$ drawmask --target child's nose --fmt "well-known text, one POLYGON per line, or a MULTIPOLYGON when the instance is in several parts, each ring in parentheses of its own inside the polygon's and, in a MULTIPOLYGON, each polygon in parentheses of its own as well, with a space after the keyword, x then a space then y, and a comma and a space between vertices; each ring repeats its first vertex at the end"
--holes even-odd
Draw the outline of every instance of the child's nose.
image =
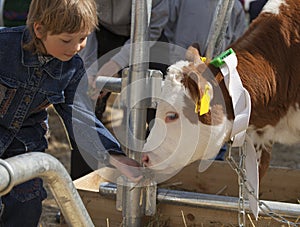
POLYGON ((85 47, 80 44, 77 44, 75 47, 76 52, 78 52, 85 47))
POLYGON ((73 52, 76 53, 80 52, 85 46, 83 43, 77 43, 79 44, 75 44, 72 48, 73 48, 73 52))

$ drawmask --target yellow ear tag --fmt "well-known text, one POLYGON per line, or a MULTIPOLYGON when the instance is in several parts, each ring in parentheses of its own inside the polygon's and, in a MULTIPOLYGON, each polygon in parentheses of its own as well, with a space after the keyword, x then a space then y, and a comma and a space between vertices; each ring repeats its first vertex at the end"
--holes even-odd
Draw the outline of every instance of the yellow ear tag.
POLYGON ((205 63, 207 59, 206 57, 201 57, 200 55, 200 60, 205 63))
POLYGON ((209 85, 207 85, 205 86, 205 90, 204 94, 201 99, 200 106, 200 111, 199 115, 201 116, 209 112, 210 104, 210 100, 209 89, 210 89, 209 85))

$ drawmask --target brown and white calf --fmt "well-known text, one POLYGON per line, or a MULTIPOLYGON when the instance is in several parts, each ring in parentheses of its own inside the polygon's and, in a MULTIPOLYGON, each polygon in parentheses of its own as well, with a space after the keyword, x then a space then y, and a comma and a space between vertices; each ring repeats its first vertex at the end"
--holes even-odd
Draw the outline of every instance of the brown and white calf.
MULTIPOLYGON (((238 61, 237 69, 244 87, 249 92, 251 99, 251 114, 247 134, 252 139, 260 164, 259 169, 261 178, 266 171, 269 165, 271 151, 273 143, 291 144, 300 142, 300 112, 299 108, 300 98, 300 0, 269 0, 259 17, 253 22, 243 36, 231 46, 236 54, 238 61)), ((162 89, 161 100, 158 105, 155 122, 143 150, 145 154, 143 160, 148 167, 163 173, 174 173, 184 166, 196 160, 203 159, 213 159, 223 144, 229 140, 234 117, 232 101, 224 82, 224 77, 219 69, 208 63, 201 63, 199 53, 194 49, 190 48, 187 55, 187 60, 181 61, 169 67, 169 71, 162 89), (209 112, 200 116, 195 110, 195 105, 203 96, 208 85, 211 99, 209 112)))

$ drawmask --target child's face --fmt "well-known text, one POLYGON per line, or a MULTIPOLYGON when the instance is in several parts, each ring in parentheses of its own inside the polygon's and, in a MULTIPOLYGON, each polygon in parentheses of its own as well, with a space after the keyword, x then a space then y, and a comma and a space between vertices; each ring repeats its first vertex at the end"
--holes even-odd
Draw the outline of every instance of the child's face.
MULTIPOLYGON (((86 43, 88 34, 87 32, 71 33, 64 33, 53 35, 52 36, 50 32, 47 33, 46 37, 42 38, 41 34, 39 34, 38 26, 35 30, 35 31, 37 38, 40 38, 48 54, 62 61, 67 61, 71 59, 72 57, 86 46, 86 43)), ((39 26, 41 25, 36 25, 39 26)))

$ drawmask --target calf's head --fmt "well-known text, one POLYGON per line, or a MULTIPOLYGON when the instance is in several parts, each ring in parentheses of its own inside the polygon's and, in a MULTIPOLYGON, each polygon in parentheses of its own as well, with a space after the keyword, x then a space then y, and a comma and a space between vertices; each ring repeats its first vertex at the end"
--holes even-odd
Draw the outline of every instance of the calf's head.
POLYGON ((179 62, 169 67, 157 108, 155 122, 151 130, 143 149, 144 154, 143 161, 147 167, 159 173, 162 181, 166 177, 170 177, 175 174, 188 164, 199 159, 213 160, 227 138, 231 127, 231 123, 226 116, 226 110, 222 93, 214 74, 205 63, 201 61, 198 53, 193 49, 189 52, 188 60, 179 62))

